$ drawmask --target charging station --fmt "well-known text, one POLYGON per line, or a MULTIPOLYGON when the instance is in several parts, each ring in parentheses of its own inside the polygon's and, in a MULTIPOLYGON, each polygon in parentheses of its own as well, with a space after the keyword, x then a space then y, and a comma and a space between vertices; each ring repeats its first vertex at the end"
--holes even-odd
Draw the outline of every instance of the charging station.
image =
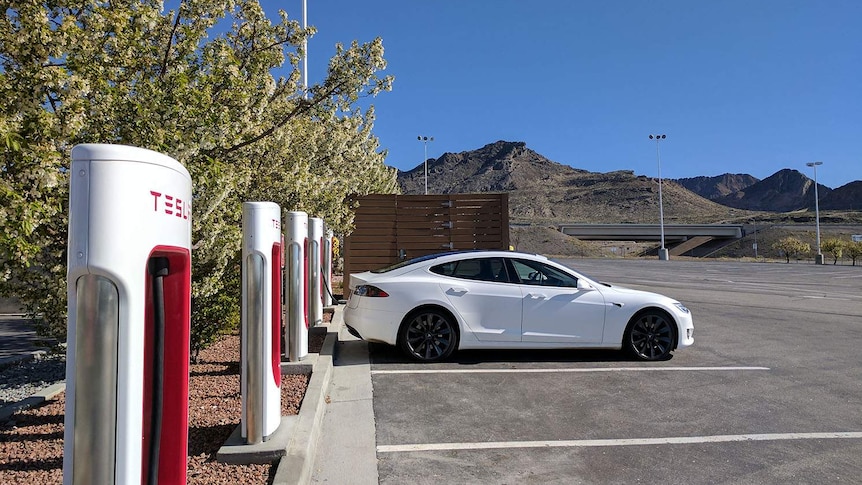
POLYGON ((274 202, 243 202, 243 210, 241 348, 241 392, 242 398, 241 435, 248 444, 256 444, 266 440, 275 432, 281 421, 281 368, 282 260, 281 209, 274 202))
POLYGON ((323 288, 322 277, 322 266, 323 222, 321 218, 313 217, 309 218, 308 229, 308 272, 308 321, 310 326, 316 326, 322 324, 323 318, 323 301, 322 294, 323 288))
POLYGON ((325 236, 323 240, 322 251, 322 262, 323 276, 324 280, 323 303, 326 308, 334 304, 333 298, 332 275, 332 255, 332 240, 334 236, 333 231, 325 227, 325 236))
POLYGON ((188 172, 178 161, 154 151, 121 145, 85 144, 73 147, 71 155, 67 285, 68 307, 65 428, 63 468, 64 484, 186 484, 188 429, 188 399, 191 263, 191 219, 192 181, 188 172))
POLYGON ((307 311, 309 301, 306 283, 309 279, 309 267, 307 254, 309 243, 309 220, 306 212, 296 211, 286 212, 285 219, 285 239, 286 249, 285 288, 287 295, 287 324, 288 328, 285 334, 287 340, 286 345, 289 360, 295 362, 300 360, 308 354, 308 329, 309 325, 307 311))

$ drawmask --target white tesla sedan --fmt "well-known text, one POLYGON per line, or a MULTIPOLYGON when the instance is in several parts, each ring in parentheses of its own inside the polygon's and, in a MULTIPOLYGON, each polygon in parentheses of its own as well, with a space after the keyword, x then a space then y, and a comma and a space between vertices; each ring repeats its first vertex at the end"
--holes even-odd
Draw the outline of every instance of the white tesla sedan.
POLYGON ((457 349, 493 348, 498 349, 586 348, 625 349, 641 360, 659 360, 669 358, 671 351, 693 345, 693 322, 689 310, 680 302, 658 294, 622 288, 595 281, 543 256, 507 251, 464 251, 425 256, 401 262, 383 269, 349 275, 349 299, 343 316, 351 334, 368 341, 397 345, 415 360, 428 362, 446 359, 457 349))

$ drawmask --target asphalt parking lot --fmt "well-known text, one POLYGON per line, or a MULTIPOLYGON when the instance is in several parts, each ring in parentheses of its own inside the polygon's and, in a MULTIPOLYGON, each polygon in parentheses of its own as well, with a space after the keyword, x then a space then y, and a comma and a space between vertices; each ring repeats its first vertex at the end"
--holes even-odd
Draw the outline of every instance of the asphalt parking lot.
POLYGON ((862 267, 798 264, 637 260, 564 260, 566 264, 601 281, 662 293, 680 300, 694 312, 695 344, 667 361, 643 364, 615 351, 473 351, 458 353, 450 363, 412 364, 392 347, 371 345, 371 365, 379 479, 382 484, 423 483, 619 483, 712 484, 862 483, 862 267))

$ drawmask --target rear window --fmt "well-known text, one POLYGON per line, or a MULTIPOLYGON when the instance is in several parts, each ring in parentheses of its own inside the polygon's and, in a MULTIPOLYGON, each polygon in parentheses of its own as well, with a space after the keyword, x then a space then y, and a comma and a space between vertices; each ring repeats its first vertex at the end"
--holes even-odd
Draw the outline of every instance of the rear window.
POLYGON ((455 254, 457 252, 452 252, 440 253, 422 256, 406 260, 400 261, 391 265, 375 270, 371 270, 372 273, 384 273, 415 264, 451 254, 455 254))

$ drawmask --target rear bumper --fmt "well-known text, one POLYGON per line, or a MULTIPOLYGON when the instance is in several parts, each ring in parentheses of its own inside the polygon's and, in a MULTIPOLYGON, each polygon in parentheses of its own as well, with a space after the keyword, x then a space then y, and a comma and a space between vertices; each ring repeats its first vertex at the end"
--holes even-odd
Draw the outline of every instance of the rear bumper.
POLYGON ((354 297, 350 299, 354 302, 354 306, 348 305, 344 311, 344 322, 351 334, 369 342, 382 342, 392 345, 396 345, 398 329, 403 315, 370 308, 363 304, 362 299, 354 297))

